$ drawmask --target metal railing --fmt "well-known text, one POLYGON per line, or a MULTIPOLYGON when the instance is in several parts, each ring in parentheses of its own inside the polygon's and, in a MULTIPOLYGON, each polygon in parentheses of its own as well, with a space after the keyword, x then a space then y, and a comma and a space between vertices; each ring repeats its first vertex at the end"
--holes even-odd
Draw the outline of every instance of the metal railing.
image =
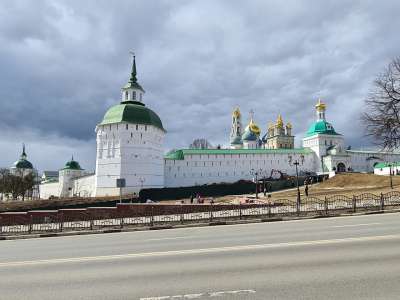
POLYGON ((301 216, 322 216, 337 215, 343 213, 352 213, 364 211, 378 211, 386 209, 397 209, 400 205, 400 191, 393 191, 388 193, 378 195, 367 193, 351 196, 339 195, 327 196, 323 198, 313 197, 303 198, 300 205, 296 205, 296 200, 284 199, 274 200, 273 202, 259 201, 255 203, 235 204, 228 203, 204 204, 119 204, 115 207, 91 207, 84 209, 69 209, 0 213, 0 235, 27 234, 32 233, 103 229, 108 228, 121 228, 131 226, 161 226, 200 222, 204 223, 219 222, 229 220, 242 219, 261 218, 266 220, 274 218, 301 216))

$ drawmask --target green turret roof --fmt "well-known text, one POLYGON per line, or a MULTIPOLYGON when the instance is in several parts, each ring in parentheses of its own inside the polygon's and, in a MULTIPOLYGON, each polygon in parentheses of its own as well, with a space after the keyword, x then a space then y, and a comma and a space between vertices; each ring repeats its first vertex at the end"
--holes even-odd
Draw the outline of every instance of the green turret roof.
POLYGON ((332 125, 328 122, 324 120, 318 120, 310 126, 306 134, 307 137, 310 136, 317 134, 339 135, 335 130, 332 125))
POLYGON ((102 125, 125 122, 126 123, 141 124, 148 125, 152 125, 160 129, 165 131, 165 130, 159 117, 155 112, 145 106, 143 103, 135 101, 124 101, 117 105, 111 107, 106 113, 100 125, 102 125))
POLYGON ((71 160, 66 163, 64 168, 61 170, 83 170, 80 166, 80 164, 76 161, 75 161, 72 156, 71 160))
POLYGON ((25 150, 25 146, 23 143, 23 148, 22 153, 20 157, 20 159, 15 162, 14 161, 13 167, 19 169, 33 169, 33 167, 32 163, 27 160, 27 156, 25 150))

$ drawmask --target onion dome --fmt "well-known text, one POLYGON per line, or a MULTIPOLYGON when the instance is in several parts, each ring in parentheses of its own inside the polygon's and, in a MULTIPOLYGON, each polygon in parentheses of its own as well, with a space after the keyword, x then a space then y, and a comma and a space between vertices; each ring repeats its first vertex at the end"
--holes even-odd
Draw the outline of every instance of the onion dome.
POLYGON ((16 161, 13 165, 14 168, 21 169, 33 169, 33 167, 32 163, 27 160, 27 156, 25 150, 25 146, 23 143, 23 148, 22 153, 19 160, 16 161))
POLYGON ((240 118, 241 116, 240 110, 238 106, 234 111, 233 110, 232 116, 236 118, 240 118))
POLYGON ((230 140, 230 144, 233 145, 241 145, 243 144, 241 136, 236 136, 230 140))
POLYGON ((317 121, 312 124, 309 128, 306 134, 306 136, 311 136, 317 134, 339 135, 335 130, 331 123, 327 122, 325 118, 326 103, 322 103, 320 98, 315 106, 317 115, 317 121))
POLYGON ((319 111, 325 111, 326 107, 326 104, 322 102, 321 103, 321 99, 318 99, 318 101, 316 105, 315 106, 316 110, 319 111))
POLYGON ((61 170, 83 170, 80 166, 80 164, 72 158, 74 157, 72 156, 71 160, 66 163, 64 168, 61 170))
POLYGON ((251 119, 249 125, 246 127, 242 136, 242 140, 245 141, 255 141, 259 139, 260 131, 261 133, 260 129, 257 124, 254 123, 253 119, 251 119))
POLYGON ((283 128, 283 120, 281 114, 279 114, 278 117, 276 124, 277 127, 282 128, 283 128))

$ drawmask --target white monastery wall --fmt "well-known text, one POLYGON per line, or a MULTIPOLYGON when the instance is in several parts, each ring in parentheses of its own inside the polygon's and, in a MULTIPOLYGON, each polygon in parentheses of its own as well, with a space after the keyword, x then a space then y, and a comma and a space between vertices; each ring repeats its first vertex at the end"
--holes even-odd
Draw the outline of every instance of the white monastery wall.
POLYGON ((95 193, 95 174, 90 174, 92 175, 88 175, 78 178, 74 179, 73 182, 72 194, 73 196, 84 197, 93 197, 95 193))
POLYGON ((374 172, 374 165, 379 162, 396 162, 400 161, 400 153, 381 152, 377 151, 376 152, 372 151, 366 151, 348 150, 346 151, 350 156, 351 160, 351 164, 354 171, 359 172, 374 172))
POLYGON ((252 180, 251 169, 257 170, 261 169, 266 172, 268 178, 273 169, 291 175, 295 175, 295 166, 289 166, 289 156, 292 156, 293 161, 301 159, 301 155, 305 156, 303 164, 299 166, 299 171, 314 171, 314 153, 302 154, 291 153, 259 154, 189 154, 185 155, 183 160, 165 159, 165 187, 171 187, 190 186, 226 182, 231 183, 242 179, 247 180, 252 180))
POLYGON ((39 188, 40 198, 43 199, 49 199, 51 196, 58 197, 60 196, 60 186, 59 182, 54 182, 50 183, 44 183, 40 184, 39 188))

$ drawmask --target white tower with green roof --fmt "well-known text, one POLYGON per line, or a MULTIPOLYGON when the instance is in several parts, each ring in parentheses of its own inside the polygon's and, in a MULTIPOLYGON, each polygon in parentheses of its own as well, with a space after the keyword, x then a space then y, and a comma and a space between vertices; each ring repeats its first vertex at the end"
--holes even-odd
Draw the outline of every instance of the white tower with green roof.
POLYGON ((330 155, 330 150, 335 148, 337 153, 342 153, 344 150, 344 139, 342 135, 336 132, 332 124, 326 121, 325 113, 326 109, 326 104, 319 99, 317 104, 315 106, 317 119, 309 128, 306 135, 303 139, 303 146, 311 149, 317 156, 316 164, 315 169, 317 173, 322 173, 332 171, 333 167, 327 168, 324 164, 324 158, 330 155))
POLYGON ((145 106, 143 102, 144 90, 137 81, 135 56, 134 55, 130 80, 122 89, 122 99, 120 103, 110 108, 106 113, 101 123, 96 126, 97 142, 96 175, 95 184, 96 196, 105 196, 118 195, 120 191, 116 184, 116 179, 125 179, 126 187, 122 188, 122 193, 136 195, 144 188, 159 188, 164 187, 164 169, 163 146, 165 130, 159 117, 155 112, 145 106))
POLYGON ((71 160, 66 163, 64 167, 60 170, 59 171, 59 186, 60 190, 59 193, 59 197, 72 197, 74 193, 73 189, 74 185, 74 183, 73 179, 75 179, 83 175, 83 170, 78 162, 74 160, 73 155, 71 159, 71 160))

